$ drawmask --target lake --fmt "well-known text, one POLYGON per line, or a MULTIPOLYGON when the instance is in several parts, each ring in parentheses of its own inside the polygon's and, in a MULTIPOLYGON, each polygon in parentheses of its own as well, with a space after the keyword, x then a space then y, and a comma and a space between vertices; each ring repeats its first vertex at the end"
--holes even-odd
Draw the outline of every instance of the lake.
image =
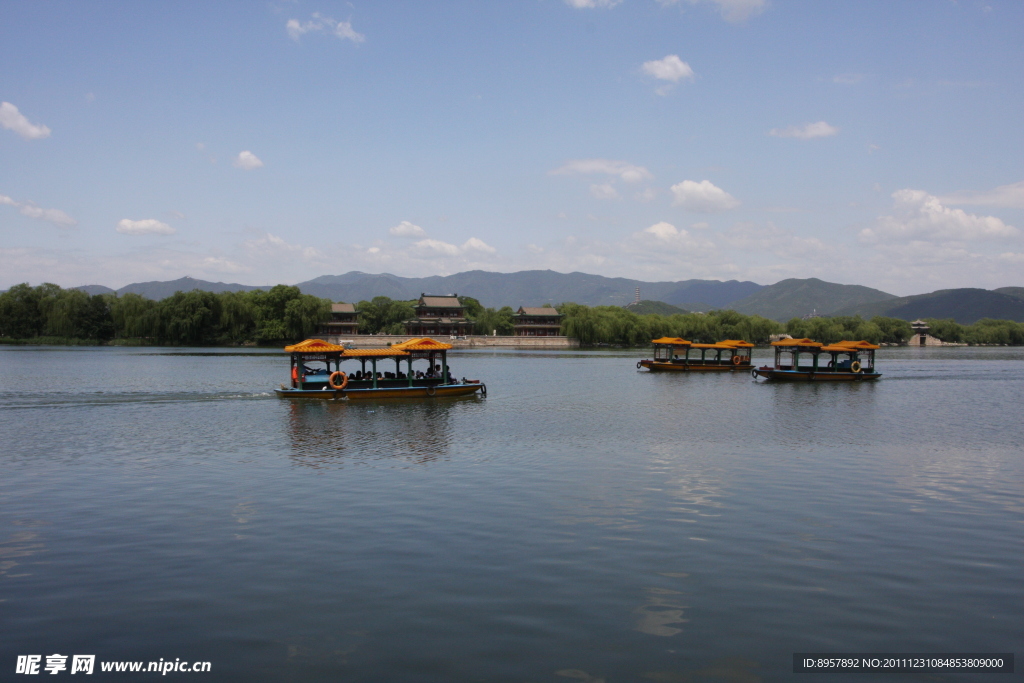
MULTIPOLYGON (((1024 348, 884 348, 878 352, 879 382, 847 385, 765 384, 745 374, 652 374, 635 367, 650 351, 460 351, 448 357, 454 375, 485 380, 489 396, 429 401, 289 401, 271 393, 288 375, 287 356, 262 350, 123 348, 0 347, 0 669, 9 681, 19 655, 94 654, 97 680, 148 680, 159 674, 102 674, 100 661, 210 661, 211 673, 169 673, 170 678, 227 681, 527 681, 540 682, 852 680, 976 680, 981 674, 793 674, 794 652, 1014 652, 1024 637, 1024 348)), ((768 350, 756 349, 755 363, 768 361, 768 350)))

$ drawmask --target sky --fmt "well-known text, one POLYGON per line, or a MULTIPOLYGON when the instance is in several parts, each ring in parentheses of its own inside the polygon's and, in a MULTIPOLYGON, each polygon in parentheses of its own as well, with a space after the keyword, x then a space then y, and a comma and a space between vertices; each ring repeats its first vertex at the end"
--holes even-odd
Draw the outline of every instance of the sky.
POLYGON ((768 284, 794 277, 870 286, 901 296, 954 287, 1024 287, 1024 1, 1001 1, 529 0, 498 2, 340 2, 328 0, 249 2, 63 2, 0 0, 0 289, 22 282, 120 287, 133 282, 195 278, 255 285, 291 283, 354 270, 413 277, 479 270, 506 272, 543 268, 653 281, 736 279, 768 284))

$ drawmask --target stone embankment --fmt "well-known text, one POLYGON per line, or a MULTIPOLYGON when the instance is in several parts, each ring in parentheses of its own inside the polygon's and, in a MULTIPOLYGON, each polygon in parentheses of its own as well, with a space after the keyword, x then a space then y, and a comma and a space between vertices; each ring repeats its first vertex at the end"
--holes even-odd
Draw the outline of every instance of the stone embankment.
MULTIPOLYGON (((432 336, 435 340, 452 345, 455 349, 484 348, 549 349, 571 349, 580 348, 578 339, 562 336, 535 337, 471 335, 454 339, 447 336, 432 336)), ((332 343, 352 342, 347 346, 363 348, 385 347, 410 340, 417 337, 406 335, 358 335, 347 337, 330 335, 325 340, 332 343)))

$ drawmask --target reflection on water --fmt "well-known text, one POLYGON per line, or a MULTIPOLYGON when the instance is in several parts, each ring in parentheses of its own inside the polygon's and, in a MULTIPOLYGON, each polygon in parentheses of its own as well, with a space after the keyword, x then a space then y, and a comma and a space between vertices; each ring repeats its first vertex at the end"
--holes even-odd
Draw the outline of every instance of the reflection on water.
POLYGON ((11 525, 19 529, 13 532, 4 540, 0 542, 0 578, 13 579, 32 575, 25 571, 24 563, 26 558, 33 556, 45 550, 45 546, 38 531, 33 530, 32 527, 44 526, 48 523, 38 520, 12 520, 11 525))
POLYGON ((635 630, 651 635, 660 636, 673 636, 683 631, 675 625, 686 623, 688 619, 683 618, 684 611, 689 606, 680 604, 682 592, 668 589, 651 587, 644 590, 648 595, 646 602, 635 611, 639 616, 635 630))
POLYGON ((291 458, 296 465, 317 468, 364 464, 371 461, 392 460, 421 465, 447 459, 452 436, 451 413, 453 402, 448 400, 421 401, 393 399, 378 401, 341 401, 291 400, 287 413, 287 428, 292 447, 291 458))

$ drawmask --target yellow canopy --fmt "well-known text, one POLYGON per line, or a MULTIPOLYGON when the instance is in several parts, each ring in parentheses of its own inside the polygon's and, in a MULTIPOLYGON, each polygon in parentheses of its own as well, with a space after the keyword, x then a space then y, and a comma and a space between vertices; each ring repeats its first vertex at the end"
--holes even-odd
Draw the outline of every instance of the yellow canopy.
POLYGON ((783 339, 771 343, 772 346, 781 346, 785 347, 792 346, 819 347, 823 346, 823 344, 804 337, 803 339, 783 339))
POLYGON ((863 340, 857 341, 850 341, 844 340, 835 343, 833 346, 838 346, 852 348, 860 350, 878 349, 881 347, 879 346, 863 340))
POLYGON ((402 350, 397 350, 393 347, 388 348, 358 349, 346 349, 341 355, 346 358, 373 357, 406 357, 410 355, 408 351, 402 350))
POLYGON ((300 343, 284 347, 285 352, 292 353, 307 353, 311 354, 334 353, 344 352, 346 347, 332 344, 320 339, 308 339, 300 343))
POLYGON ((440 342, 428 337, 416 338, 394 345, 390 348, 405 351, 421 351, 444 350, 453 349, 452 345, 440 342))
POLYGON ((692 343, 690 341, 679 338, 662 337, 658 339, 652 340, 652 344, 662 344, 680 346, 685 345, 689 345, 692 343))
POLYGON ((722 349, 733 350, 737 347, 719 342, 720 343, 708 344, 692 344, 691 348, 714 349, 722 349))
POLYGON ((727 339, 729 340, 724 340, 718 343, 721 344, 726 345, 738 348, 752 348, 756 346, 749 342, 742 340, 735 340, 727 339))

